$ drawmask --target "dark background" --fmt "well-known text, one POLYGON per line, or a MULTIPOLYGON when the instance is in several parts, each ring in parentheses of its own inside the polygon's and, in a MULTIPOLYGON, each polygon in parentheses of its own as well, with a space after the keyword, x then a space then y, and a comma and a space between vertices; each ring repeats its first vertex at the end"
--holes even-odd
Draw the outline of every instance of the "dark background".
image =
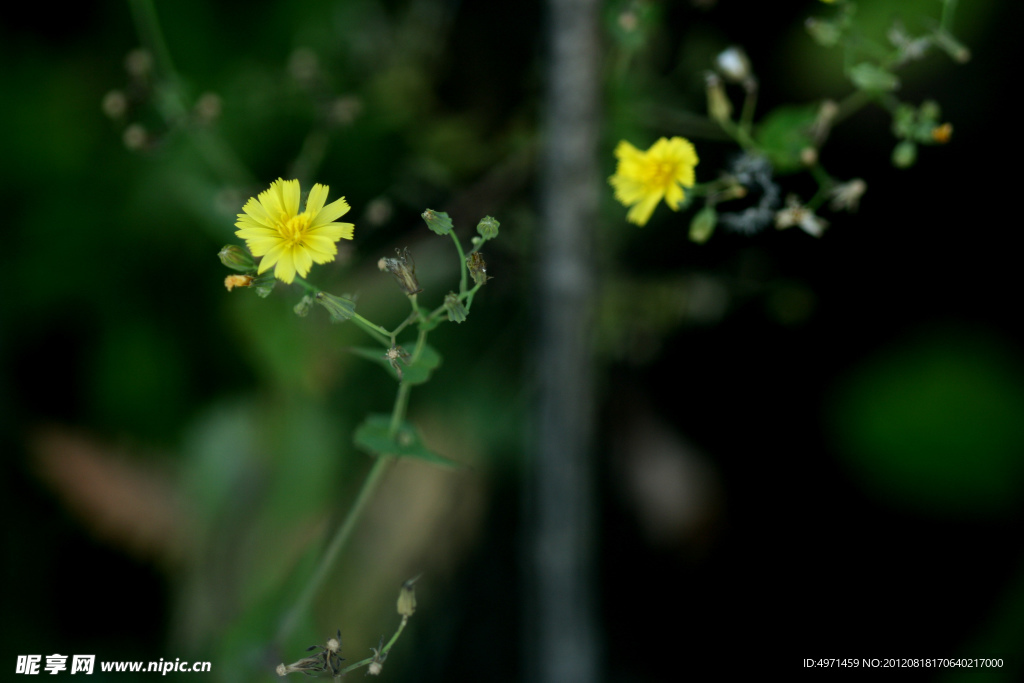
MULTIPOLYGON (((144 154, 124 149, 122 127, 99 110, 103 93, 125 85, 124 54, 139 44, 130 13, 122 2, 87 2, 3 20, 3 245, 0 260, 7 290, 0 300, 0 427, 5 515, 2 605, 5 667, 19 654, 92 653, 105 660, 194 658, 213 662, 212 680, 270 680, 273 665, 342 627, 352 661, 395 627, 391 601, 399 582, 426 564, 419 611, 384 670, 394 680, 515 680, 522 672, 522 469, 529 456, 529 359, 532 277, 537 124, 545 65, 539 3, 288 2, 181 3, 158 8, 171 53, 191 97, 214 90, 224 102, 216 132, 251 170, 254 183, 221 177, 187 130, 169 129, 146 100, 132 114, 159 137, 144 154), (368 461, 346 441, 363 414, 388 410, 393 390, 376 369, 336 359, 337 347, 364 342, 346 328, 290 314, 298 295, 281 287, 267 300, 222 289, 217 250, 233 238, 232 217, 245 199, 282 174, 322 115, 324 101, 354 95, 362 108, 352 123, 335 126, 316 179, 349 198, 358 232, 347 262, 309 277, 334 292, 359 291, 364 314, 390 327, 404 315, 399 293, 373 271, 376 259, 408 243, 438 296, 452 254, 432 246, 416 214, 428 206, 450 210, 465 240, 480 215, 498 216, 503 230, 488 259, 493 277, 464 325, 435 333, 446 362, 433 383, 415 392, 409 413, 439 448, 474 464, 476 480, 450 494, 459 501, 421 547, 388 564, 381 537, 413 531, 386 517, 371 519, 355 553, 366 571, 342 570, 287 653, 260 651, 278 612, 260 596, 291 570, 260 564, 315 548, 322 534, 296 541, 290 525, 342 516, 368 461), (285 66, 299 45, 316 52, 326 81, 306 87, 285 66), (183 606, 237 590, 236 600, 207 619, 183 606), (271 445, 238 447, 231 429, 247 433, 265 419, 271 445), (254 460, 195 456, 224 438, 254 460), (140 489, 143 499, 178 501, 133 511, 140 489), (347 614, 356 593, 376 606, 347 614)), ((957 28, 974 58, 962 66, 938 52, 901 73, 903 100, 936 99, 955 130, 950 144, 923 148, 913 169, 892 168, 890 120, 871 106, 835 129, 821 160, 836 178, 864 177, 869 187, 857 214, 827 214, 832 225, 820 241, 794 229, 746 237, 720 232, 700 247, 685 239, 689 217, 659 207, 648 227, 631 226, 607 189, 600 226, 599 356, 599 588, 603 667, 607 680, 656 681, 735 670, 796 671, 804 658, 1002 657, 1007 668, 986 680, 1015 680, 1024 636, 1024 570, 1021 559, 1024 398, 1017 268, 1017 28, 1024 17, 1015 3, 962 3, 957 28)), ((689 135, 701 154, 697 180, 711 180, 736 150, 649 112, 704 109, 702 71, 716 52, 734 42, 746 48, 762 83, 758 111, 847 93, 837 53, 817 48, 799 27, 806 15, 828 11, 819 2, 767 7, 721 1, 708 10, 684 2, 658 4, 649 39, 623 79, 615 70, 621 51, 610 29, 602 175, 614 172, 613 146, 623 136, 642 149, 662 135, 689 135)), ((859 17, 884 27, 890 3, 864 2, 859 17)), ((980 672, 916 672, 906 679, 955 680, 980 672)), ((918 9, 936 17, 938 2, 902 6, 909 29, 918 9)), ((810 193, 806 177, 784 178, 787 191, 810 193)), ((609 27, 621 7, 606 8, 609 27)))

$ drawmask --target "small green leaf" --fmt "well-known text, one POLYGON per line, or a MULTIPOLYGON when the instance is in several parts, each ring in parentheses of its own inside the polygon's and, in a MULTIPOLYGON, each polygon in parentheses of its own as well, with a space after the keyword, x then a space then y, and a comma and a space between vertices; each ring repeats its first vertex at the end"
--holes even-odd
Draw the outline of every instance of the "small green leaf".
MULTIPOLYGON (((432 347, 428 345, 424 345, 419 358, 402 369, 403 374, 402 381, 411 385, 422 384, 429 380, 432 371, 440 365, 442 359, 439 353, 432 347)), ((350 347, 350 352, 380 365, 393 379, 398 380, 397 374, 380 348, 350 347)))
POLYGON ((817 118, 818 107, 814 105, 805 106, 783 106, 775 109, 765 116, 756 131, 756 139, 763 152, 769 159, 777 173, 793 172, 802 168, 801 154, 804 149, 815 146, 809 130, 817 118))
POLYGON ((375 455, 387 455, 414 458, 449 468, 462 468, 462 464, 433 452, 424 446, 417 430, 408 422, 402 422, 393 437, 390 433, 391 416, 386 414, 370 414, 355 431, 354 442, 357 446, 375 455))
POLYGON ((848 75, 855 85, 863 90, 887 92, 897 89, 900 84, 899 79, 888 70, 868 62, 862 62, 850 68, 848 75))

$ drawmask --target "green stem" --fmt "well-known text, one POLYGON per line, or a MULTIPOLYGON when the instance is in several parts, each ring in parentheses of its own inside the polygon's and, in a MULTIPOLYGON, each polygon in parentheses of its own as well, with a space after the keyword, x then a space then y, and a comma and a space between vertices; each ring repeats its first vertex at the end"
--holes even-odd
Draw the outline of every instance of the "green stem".
MULTIPOLYGON (((391 333, 382 327, 372 322, 354 311, 350 319, 361 329, 386 347, 390 347, 394 342, 394 333, 391 333)), ((322 290, 306 280, 302 277, 296 276, 293 280, 307 291, 315 298, 322 290)))
POLYGON ((282 644, 289 636, 308 607, 317 592, 326 579, 338 555, 347 542, 358 521, 364 512, 369 501, 381 482, 389 464, 394 460, 393 456, 381 454, 376 459, 353 505, 328 545, 313 575, 304 588, 299 598, 280 624, 276 638, 277 644, 282 644))
POLYGON ((158 20, 153 0, 131 0, 130 5, 134 21, 141 40, 153 57, 156 72, 160 77, 173 84, 177 84, 177 75, 158 20))
POLYGON ((454 242, 459 255, 460 263, 460 294, 466 292, 467 282, 467 271, 466 258, 460 242, 453 229, 449 232, 454 242))
POLYGON ((209 130, 187 125, 190 106, 186 99, 183 87, 176 71, 162 31, 153 0, 131 0, 130 4, 134 22, 141 42, 153 56, 156 87, 155 105, 166 124, 172 128, 185 128, 195 147, 205 161, 220 177, 223 182, 239 185, 254 185, 258 182, 249 169, 239 159, 232 148, 218 135, 209 130))
POLYGON ((404 420, 406 413, 411 385, 401 381, 395 401, 389 425, 389 437, 394 437, 398 432, 398 430, 404 420))
POLYGON ((346 667, 339 672, 341 676, 351 671, 363 666, 367 666, 373 662, 378 656, 386 656, 398 639, 406 626, 408 622, 408 616, 403 616, 400 626, 387 644, 383 646, 378 654, 364 659, 354 663, 346 667))

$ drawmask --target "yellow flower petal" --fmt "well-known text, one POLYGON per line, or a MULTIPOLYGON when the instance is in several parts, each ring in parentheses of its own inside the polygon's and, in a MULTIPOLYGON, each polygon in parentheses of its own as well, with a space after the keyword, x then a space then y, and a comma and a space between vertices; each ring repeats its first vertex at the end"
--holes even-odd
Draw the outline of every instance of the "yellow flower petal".
POLYGON ((658 203, 663 199, 675 211, 685 198, 684 187, 692 187, 695 183, 694 167, 699 161, 694 146, 687 140, 681 137, 663 138, 658 139, 647 151, 641 151, 626 141, 620 141, 614 152, 618 160, 616 173, 608 179, 614 190, 615 198, 630 209, 627 214, 627 220, 641 226, 647 223, 658 203))
POLYGON ((354 225, 350 223, 333 222, 351 209, 343 197, 327 205, 329 187, 318 183, 313 185, 306 202, 306 211, 299 213, 301 189, 298 181, 278 178, 265 190, 246 202, 241 213, 237 214, 236 235, 244 239, 254 256, 262 256, 257 273, 262 273, 274 267, 275 277, 290 284, 297 273, 304 278, 314 263, 321 264, 333 261, 337 254, 336 242, 340 239, 353 239, 354 225))

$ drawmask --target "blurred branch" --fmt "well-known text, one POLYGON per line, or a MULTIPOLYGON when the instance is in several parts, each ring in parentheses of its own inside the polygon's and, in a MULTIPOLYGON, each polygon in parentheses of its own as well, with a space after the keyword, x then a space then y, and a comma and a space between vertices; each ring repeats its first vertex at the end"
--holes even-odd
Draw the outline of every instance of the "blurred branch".
POLYGON ((531 550, 532 600, 527 618, 529 658, 536 670, 527 672, 527 680, 565 683, 597 681, 598 671, 592 583, 593 553, 593 519, 591 446, 594 408, 591 333, 594 284, 592 247, 601 183, 597 165, 600 50, 598 38, 598 0, 549 0, 549 53, 541 176, 542 180, 539 267, 538 387, 536 453, 528 489, 535 516, 531 550))

